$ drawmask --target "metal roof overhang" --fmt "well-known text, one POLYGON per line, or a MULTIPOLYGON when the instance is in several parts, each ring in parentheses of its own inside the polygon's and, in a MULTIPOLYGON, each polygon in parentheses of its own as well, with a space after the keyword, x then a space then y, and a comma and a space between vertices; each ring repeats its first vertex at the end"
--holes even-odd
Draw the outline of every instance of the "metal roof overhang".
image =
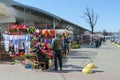
POLYGON ((63 21, 76 27, 77 28, 87 31, 90 31, 78 25, 71 22, 64 19, 61 20, 63 21))
POLYGON ((37 16, 43 16, 47 18, 52 19, 54 18, 60 21, 62 21, 66 23, 70 24, 76 27, 77 28, 81 29, 85 31, 90 31, 82 27, 71 22, 61 18, 55 15, 45 11, 41 9, 36 8, 34 7, 21 4, 12 4, 14 5, 10 5, 13 7, 20 10, 24 11, 25 9, 25 12, 30 13, 37 16))
POLYGON ((25 5, 21 5, 17 4, 19 5, 12 5, 12 7, 13 7, 20 10, 24 11, 28 13, 30 13, 37 16, 43 16, 49 18, 54 18, 59 20, 61 18, 59 17, 58 17, 50 13, 40 9, 33 7, 25 5))

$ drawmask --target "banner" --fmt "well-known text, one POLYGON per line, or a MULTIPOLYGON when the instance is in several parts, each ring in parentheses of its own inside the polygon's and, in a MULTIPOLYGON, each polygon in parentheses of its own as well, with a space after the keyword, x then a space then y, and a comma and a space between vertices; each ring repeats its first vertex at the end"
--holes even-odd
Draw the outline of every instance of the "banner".
POLYGON ((9 35, 5 34, 3 34, 4 40, 5 51, 7 51, 8 53, 9 49, 9 35))
POLYGON ((19 37, 17 36, 13 36, 14 48, 15 54, 19 54, 19 37))
POLYGON ((25 54, 29 54, 30 52, 30 35, 25 35, 25 54))
POLYGON ((9 51, 9 46, 15 45, 14 46, 14 48, 15 54, 19 54, 19 49, 24 49, 25 47, 25 53, 28 54, 30 53, 30 35, 13 35, 3 34, 5 47, 5 51, 9 51), (12 45, 11 42, 11 41, 13 41, 12 45))

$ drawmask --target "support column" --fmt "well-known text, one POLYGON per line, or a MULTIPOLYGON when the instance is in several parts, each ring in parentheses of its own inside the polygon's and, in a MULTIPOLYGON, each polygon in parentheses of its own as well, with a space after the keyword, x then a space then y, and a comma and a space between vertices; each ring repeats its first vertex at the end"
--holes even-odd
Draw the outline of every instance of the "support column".
MULTIPOLYGON (((26 19, 24 17, 24 24, 26 24, 26 19)), ((25 13, 25 7, 24 9, 24 15, 25 13)))
POLYGON ((53 29, 55 29, 56 25, 56 21, 54 17, 53 19, 53 29))

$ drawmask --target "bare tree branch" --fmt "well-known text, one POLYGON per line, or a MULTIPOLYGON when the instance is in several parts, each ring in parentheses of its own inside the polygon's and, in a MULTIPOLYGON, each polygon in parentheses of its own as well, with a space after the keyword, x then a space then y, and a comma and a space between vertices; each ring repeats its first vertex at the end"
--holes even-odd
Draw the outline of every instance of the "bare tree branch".
POLYGON ((91 28, 92 33, 94 33, 94 26, 96 25, 98 17, 99 16, 95 14, 93 10, 94 9, 90 9, 87 7, 85 12, 84 13, 85 18, 87 22, 87 24, 88 22, 91 28))
POLYGON ((98 15, 96 15, 95 21, 93 25, 94 27, 96 25, 98 17, 98 15))

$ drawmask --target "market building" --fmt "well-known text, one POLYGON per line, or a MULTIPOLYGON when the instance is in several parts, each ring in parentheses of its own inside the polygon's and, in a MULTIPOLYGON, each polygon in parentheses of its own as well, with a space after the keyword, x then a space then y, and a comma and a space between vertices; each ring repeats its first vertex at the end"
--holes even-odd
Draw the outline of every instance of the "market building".
POLYGON ((30 6, 25 5, 17 2, 13 0, 0 0, 0 28, 1 32, 6 31, 7 27, 13 24, 18 24, 18 25, 22 24, 29 25, 33 25, 38 28, 41 29, 65 29, 69 30, 73 32, 75 37, 73 38, 78 39, 79 39, 80 34, 84 34, 85 31, 90 31, 86 29, 69 21, 66 20, 55 15, 40 9, 30 6))
POLYGON ((80 44, 79 44, 81 36, 84 34, 89 33, 90 31, 82 27, 64 19, 59 17, 55 15, 40 9, 30 6, 25 5, 12 0, 0 0, 0 54, 0 62, 9 61, 13 61, 11 62, 17 63, 19 62, 25 65, 25 68, 32 68, 30 67, 35 68, 33 62, 29 62, 28 59, 30 59, 34 58, 35 62, 37 58, 37 67, 40 63, 41 64, 45 65, 40 67, 44 67, 44 71, 45 69, 49 69, 49 65, 50 65, 49 61, 50 59, 52 63, 54 55, 53 52, 54 50, 52 46, 54 42, 53 42, 57 36, 61 37, 61 39, 64 43, 61 44, 66 44, 66 46, 62 46, 63 50, 62 51, 62 57, 65 57, 66 59, 66 55, 70 52, 71 48, 80 48, 80 44), (66 40, 68 39, 70 40, 65 42, 64 40, 66 40), (2 34, 2 39, 1 36, 1 32, 2 34), (35 56, 36 54, 37 52, 37 56, 35 56), (60 34, 58 33, 59 31, 60 33, 60 34), (38 60, 39 58, 39 62, 38 60))

